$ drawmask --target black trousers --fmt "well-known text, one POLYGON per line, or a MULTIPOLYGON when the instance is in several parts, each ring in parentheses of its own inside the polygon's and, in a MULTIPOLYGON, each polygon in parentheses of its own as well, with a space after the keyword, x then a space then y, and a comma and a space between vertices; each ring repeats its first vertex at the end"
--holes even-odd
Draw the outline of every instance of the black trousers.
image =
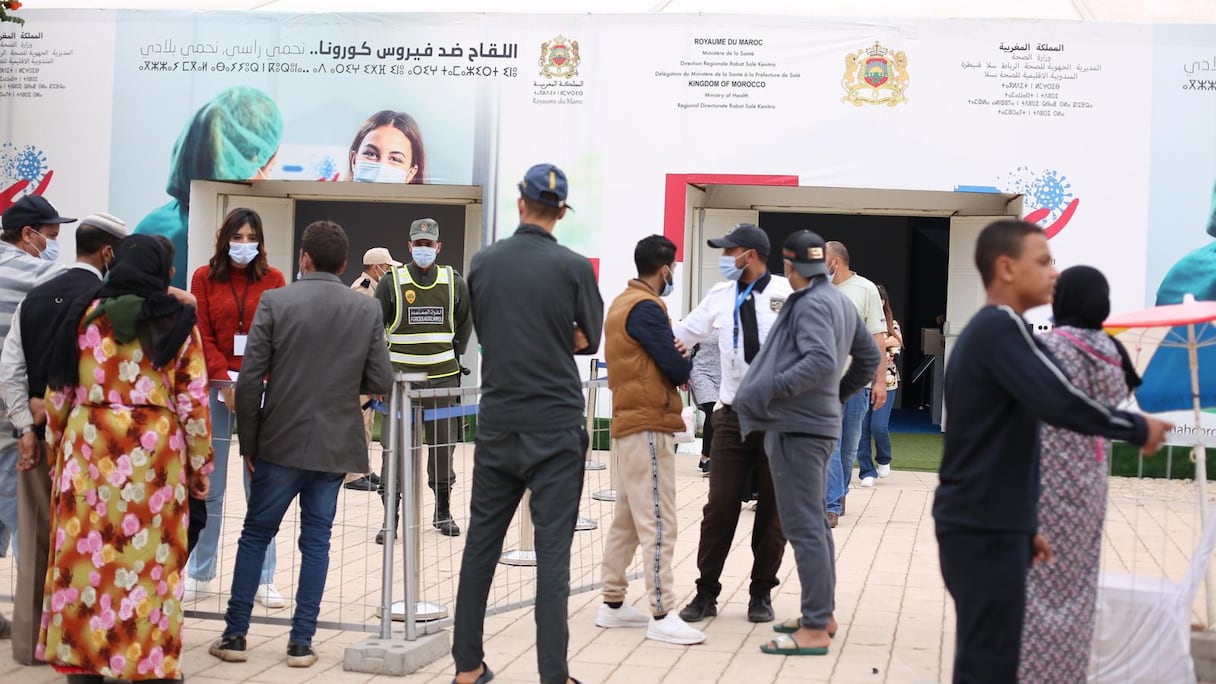
POLYGON ((946 532, 938 534, 939 556, 944 582, 956 605, 956 636, 953 684, 1016 684, 1021 635, 1024 617, 1026 580, 1032 556, 1032 536, 1025 533, 946 532))
POLYGON ((704 421, 702 433, 702 456, 706 458, 711 457, 711 448, 714 432, 712 415, 714 406, 716 401, 698 405, 698 407, 706 416, 704 421))
POLYGON ((750 473, 754 472, 756 490, 759 494, 754 518, 751 543, 753 562, 749 590, 750 596, 766 596, 778 585, 777 575, 784 553, 786 542, 780 523, 771 475, 763 444, 763 433, 754 433, 742 441, 737 414, 728 406, 713 413, 714 429, 710 468, 708 501, 704 506, 697 560, 699 577, 696 583, 698 593, 717 598, 721 591, 720 576, 731 547, 740 515, 740 502, 751 498, 750 473))
POLYGON ((564 684, 568 677, 568 602, 570 587, 570 550, 578 514, 584 478, 584 465, 589 439, 584 427, 533 433, 496 432, 480 425, 476 439, 468 531, 460 571, 455 616, 452 654, 458 671, 476 670, 484 658, 483 633, 487 599, 507 531, 525 490, 531 491, 530 509, 532 516, 537 564, 537 582, 535 611, 538 670, 542 684, 564 684))

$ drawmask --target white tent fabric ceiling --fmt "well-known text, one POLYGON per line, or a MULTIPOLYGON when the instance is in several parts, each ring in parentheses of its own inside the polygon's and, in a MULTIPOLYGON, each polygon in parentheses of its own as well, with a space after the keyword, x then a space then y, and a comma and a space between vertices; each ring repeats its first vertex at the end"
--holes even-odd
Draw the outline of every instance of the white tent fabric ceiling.
POLYGON ((292 12, 384 12, 589 13, 730 13, 798 15, 831 18, 871 17, 876 18, 999 18, 1149 23, 1173 22, 1196 23, 1216 23, 1216 2, 1209 0, 1021 0, 1015 2, 1000 2, 968 0, 870 0, 862 4, 852 0, 695 0, 565 0, 557 4, 550 0, 345 0, 340 4, 327 0, 34 0, 27 3, 26 8, 226 10, 250 10, 292 12))

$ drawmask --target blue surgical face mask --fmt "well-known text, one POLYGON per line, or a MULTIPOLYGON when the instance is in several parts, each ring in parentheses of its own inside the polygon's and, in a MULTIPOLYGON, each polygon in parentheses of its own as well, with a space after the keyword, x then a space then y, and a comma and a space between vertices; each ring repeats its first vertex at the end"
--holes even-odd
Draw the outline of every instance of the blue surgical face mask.
POLYGON ((406 170, 399 167, 368 160, 360 159, 354 166, 353 180, 357 182, 404 183, 408 182, 408 174, 406 170))
POLYGON ((45 243, 45 249, 41 252, 40 257, 44 260, 51 262, 57 261, 60 251, 57 239, 49 238, 44 235, 45 243))
POLYGON ((229 242, 229 255, 232 261, 241 267, 246 266, 254 260, 258 254, 259 243, 255 242, 249 243, 229 242))
POLYGON ((421 268, 425 269, 430 267, 435 261, 437 255, 437 251, 435 247, 417 246, 411 247, 411 255, 415 264, 421 268))
POLYGON ((737 265, 737 256, 722 255, 719 261, 719 268, 722 276, 728 280, 734 281, 738 281, 743 274, 744 270, 737 265))
POLYGON ((661 297, 666 297, 670 295, 674 290, 674 286, 673 277, 670 270, 668 276, 664 282, 664 286, 662 291, 660 294, 661 297))

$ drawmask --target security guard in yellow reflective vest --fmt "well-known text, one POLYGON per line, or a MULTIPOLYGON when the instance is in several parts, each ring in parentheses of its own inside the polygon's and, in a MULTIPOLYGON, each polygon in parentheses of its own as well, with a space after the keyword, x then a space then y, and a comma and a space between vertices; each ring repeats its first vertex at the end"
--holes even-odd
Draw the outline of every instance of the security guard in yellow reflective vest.
MULTIPOLYGON (((424 218, 412 222, 409 235, 411 263, 395 268, 378 283, 375 295, 382 307, 391 361, 396 371, 427 373, 427 382, 412 386, 416 388, 458 388, 463 370, 459 361, 473 332, 468 288, 463 278, 451 267, 434 263, 441 250, 439 225, 434 219, 424 218)), ((444 536, 458 536, 461 532, 450 513, 450 491, 455 479, 451 462, 455 444, 460 437, 461 418, 441 418, 423 423, 424 439, 430 445, 427 463, 428 485, 436 497, 433 525, 444 536)), ((453 396, 419 400, 423 410, 449 407, 460 402, 453 396)), ((399 498, 391 503, 395 516, 401 505, 399 498)), ((384 529, 376 537, 376 543, 384 543, 384 529)), ((382 443, 387 440, 388 430, 382 429, 382 443)), ((398 477, 398 493, 402 482, 398 477)))

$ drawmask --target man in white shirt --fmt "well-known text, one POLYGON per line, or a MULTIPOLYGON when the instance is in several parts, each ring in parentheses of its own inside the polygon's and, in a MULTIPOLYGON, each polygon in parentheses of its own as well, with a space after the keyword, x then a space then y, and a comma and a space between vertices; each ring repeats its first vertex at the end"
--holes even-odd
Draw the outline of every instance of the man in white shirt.
MULTIPOLYGON (((839 517, 845 513, 845 501, 857 455, 863 420, 870 408, 879 409, 886 403, 885 367, 881 363, 874 383, 853 395, 844 405, 840 438, 828 460, 826 501, 827 519, 830 527, 836 527, 839 517)), ((886 325, 880 296, 875 283, 850 270, 849 255, 845 245, 837 241, 830 241, 826 243, 827 264, 832 281, 855 305, 868 332, 874 336, 881 350, 885 348, 886 325)), ((871 487, 872 483, 862 483, 871 487)))
POLYGON ((737 416, 730 405, 749 364, 759 351, 792 288, 786 279, 768 272, 769 238, 758 226, 740 223, 722 238, 708 241, 709 246, 724 250, 718 266, 727 281, 714 286, 696 308, 672 328, 676 338, 689 348, 700 342, 716 340, 720 352, 722 372, 718 407, 711 417, 714 429, 709 480, 709 496, 703 512, 697 562, 700 574, 695 597, 679 614, 686 622, 696 622, 717 615, 716 600, 721 591, 720 577, 733 540, 740 513, 740 502, 750 494, 749 476, 754 470, 758 498, 752 534, 753 563, 749 593, 748 620, 754 622, 773 621, 770 592, 778 585, 777 576, 786 543, 777 513, 771 477, 761 435, 757 433, 743 440, 737 416))

